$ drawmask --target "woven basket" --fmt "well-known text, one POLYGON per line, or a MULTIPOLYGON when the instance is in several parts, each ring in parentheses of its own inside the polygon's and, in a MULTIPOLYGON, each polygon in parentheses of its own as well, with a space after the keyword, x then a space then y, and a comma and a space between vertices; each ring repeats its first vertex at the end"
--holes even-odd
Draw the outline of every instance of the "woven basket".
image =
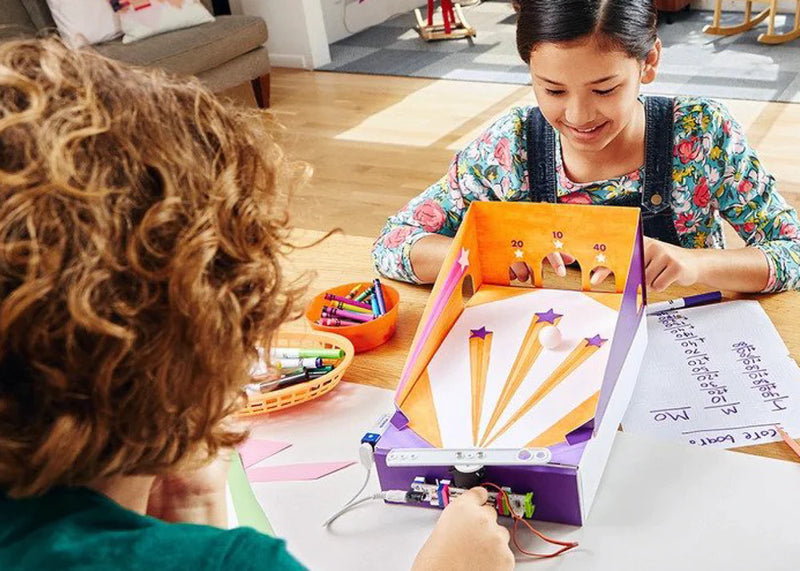
POLYGON ((348 339, 340 335, 326 332, 316 332, 300 333, 280 332, 274 337, 272 347, 277 348, 283 347, 302 348, 325 348, 340 349, 344 351, 344 356, 334 370, 324 376, 288 387, 258 395, 248 395, 248 404, 237 412, 238 417, 249 417, 285 409, 311 400, 329 392, 339 383, 354 357, 354 347, 348 339))

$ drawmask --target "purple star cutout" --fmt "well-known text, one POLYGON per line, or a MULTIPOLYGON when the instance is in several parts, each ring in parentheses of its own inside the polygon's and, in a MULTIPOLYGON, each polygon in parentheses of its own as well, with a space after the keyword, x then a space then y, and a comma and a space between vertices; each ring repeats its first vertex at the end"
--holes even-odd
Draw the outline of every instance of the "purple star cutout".
POLYGON ((542 313, 538 313, 534 314, 538 317, 538 322, 542 323, 545 322, 552 324, 554 324, 555 320, 563 316, 562 314, 558 314, 554 312, 552 308, 546 312, 542 313))
POLYGON ((598 334, 591 338, 585 338, 587 343, 587 347, 591 346, 595 346, 599 348, 608 340, 604 339, 598 334))
POLYGON ((485 326, 475 330, 470 330, 471 334, 470 338, 480 338, 485 339, 486 335, 491 334, 492 332, 486 330, 485 326))

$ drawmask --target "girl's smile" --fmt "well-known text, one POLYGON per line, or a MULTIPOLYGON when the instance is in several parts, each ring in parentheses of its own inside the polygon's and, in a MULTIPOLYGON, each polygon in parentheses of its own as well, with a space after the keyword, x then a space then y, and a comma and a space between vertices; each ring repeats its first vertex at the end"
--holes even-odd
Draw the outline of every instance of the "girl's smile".
MULTIPOLYGON (((577 127, 561 122, 561 123, 569 133, 570 138, 571 138, 577 142, 585 144, 590 144, 602 138, 609 123, 609 121, 603 121, 585 126, 577 127)), ((563 133, 563 129, 559 131, 563 133)))

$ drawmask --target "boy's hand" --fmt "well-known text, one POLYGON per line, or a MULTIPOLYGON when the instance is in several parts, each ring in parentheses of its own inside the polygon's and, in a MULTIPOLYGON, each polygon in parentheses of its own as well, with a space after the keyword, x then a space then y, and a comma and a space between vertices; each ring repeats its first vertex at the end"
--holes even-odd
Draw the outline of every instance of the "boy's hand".
POLYGON ((509 531, 497 523, 497 514, 494 508, 485 504, 488 498, 488 493, 485 488, 476 487, 455 499, 445 508, 435 528, 417 556, 411 571, 502 571, 514 569, 514 556, 509 546, 509 531))
POLYGON ((195 471, 166 475, 156 479, 148 499, 147 515, 166 521, 203 524, 224 528, 228 525, 227 516, 226 483, 229 470, 229 451, 227 451, 205 466, 195 471))

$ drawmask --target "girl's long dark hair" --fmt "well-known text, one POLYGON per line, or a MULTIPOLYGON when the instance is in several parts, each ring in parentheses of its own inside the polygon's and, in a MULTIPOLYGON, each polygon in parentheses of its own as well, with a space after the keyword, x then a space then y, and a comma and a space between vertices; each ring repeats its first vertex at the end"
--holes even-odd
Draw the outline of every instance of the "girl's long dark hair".
POLYGON ((538 44, 547 42, 552 43, 570 42, 594 35, 598 40, 612 48, 619 49, 635 59, 644 60, 657 40, 657 12, 654 0, 521 0, 517 25, 517 49, 522 60, 529 64, 531 54, 538 44))

